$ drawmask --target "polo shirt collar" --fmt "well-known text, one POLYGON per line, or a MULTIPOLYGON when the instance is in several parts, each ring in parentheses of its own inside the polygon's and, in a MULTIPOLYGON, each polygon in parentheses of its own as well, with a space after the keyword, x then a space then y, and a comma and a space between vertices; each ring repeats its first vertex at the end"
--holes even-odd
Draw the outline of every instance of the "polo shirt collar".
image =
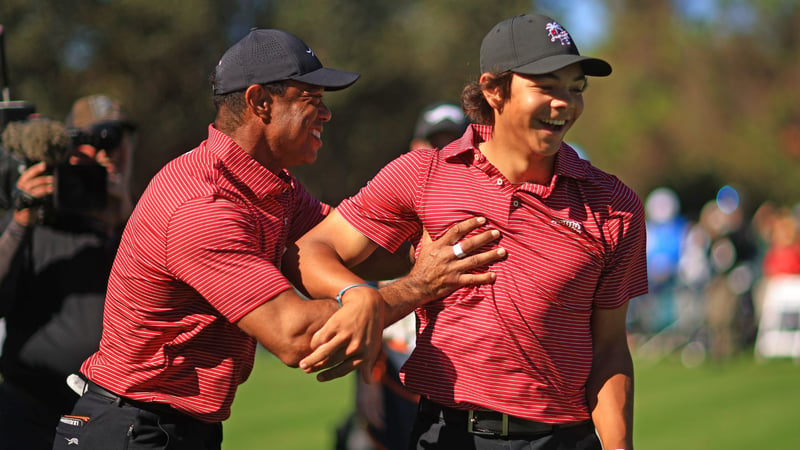
POLYGON ((207 147, 211 153, 220 159, 221 165, 245 185, 259 198, 264 198, 268 196, 275 196, 292 189, 294 185, 294 177, 284 168, 278 176, 274 174, 259 163, 242 149, 233 139, 210 124, 208 128, 208 134, 207 147))
MULTIPOLYGON (((444 147, 441 151, 442 156, 446 159, 450 159, 458 156, 466 152, 477 152, 479 143, 487 141, 491 136, 493 127, 486 125, 470 124, 465 132, 461 137, 444 147)), ((557 153, 554 176, 564 176, 577 179, 586 179, 588 175, 587 172, 587 163, 579 157, 576 151, 566 143, 562 142, 561 147, 557 153)))

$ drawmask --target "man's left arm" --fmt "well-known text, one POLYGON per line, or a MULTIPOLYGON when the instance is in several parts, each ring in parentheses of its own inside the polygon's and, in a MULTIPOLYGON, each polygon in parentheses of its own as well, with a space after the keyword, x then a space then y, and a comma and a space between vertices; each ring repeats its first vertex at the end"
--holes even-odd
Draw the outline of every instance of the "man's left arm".
POLYGON ((628 302, 615 309, 594 309, 591 321, 593 344, 593 360, 592 369, 587 383, 586 392, 589 408, 604 449, 614 450, 618 449, 633 450, 633 419, 634 373, 632 360, 627 340, 626 319, 628 302))
POLYGON ((311 346, 315 350, 299 364, 305 372, 325 371, 317 377, 322 382, 342 376, 363 363, 362 374, 367 380, 380 347, 382 329, 387 323, 391 323, 410 313, 416 306, 444 295, 460 287, 494 282, 495 274, 487 270, 473 271, 505 256, 505 249, 499 248, 472 253, 499 238, 499 232, 491 229, 467 238, 466 234, 486 224, 485 218, 473 218, 454 224, 438 240, 423 239, 419 257, 408 274, 378 291, 365 285, 365 281, 348 268, 363 262, 378 246, 358 231, 335 210, 288 249, 283 258, 282 271, 295 286, 303 286, 311 297, 329 298, 338 296, 342 306, 312 338, 311 346), (358 342, 367 342, 367 353, 352 353, 358 342), (459 243, 466 255, 462 258, 456 257, 453 251, 454 243, 459 243))

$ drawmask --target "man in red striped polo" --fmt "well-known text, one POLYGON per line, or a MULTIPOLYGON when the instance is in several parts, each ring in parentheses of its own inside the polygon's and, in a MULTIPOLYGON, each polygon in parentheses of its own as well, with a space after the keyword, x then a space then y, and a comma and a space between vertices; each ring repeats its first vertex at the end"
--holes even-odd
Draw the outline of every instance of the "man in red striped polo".
MULTIPOLYGON (((406 386, 422 396, 412 440, 412 448, 439 449, 601 449, 632 449, 633 370, 625 326, 628 300, 646 293, 645 224, 641 199, 617 178, 594 167, 564 141, 565 135, 582 113, 587 76, 609 76, 611 65, 600 59, 581 56, 567 31, 552 18, 534 14, 517 16, 497 24, 482 41, 480 79, 464 88, 461 105, 474 122, 460 139, 441 149, 411 151, 390 163, 355 196, 344 201, 326 220, 298 241, 303 282, 314 296, 330 296, 343 286, 360 282, 354 274, 342 272, 341 260, 379 246, 392 250, 423 229, 436 239, 454 222, 479 214, 503 234, 499 244, 509 252, 507 257, 489 267, 497 276, 495 284, 465 287, 416 309, 418 319, 417 344, 401 375, 406 386)), ((323 366, 327 350, 323 346, 306 359, 308 372, 323 366)), ((452 241, 454 255, 464 256, 462 245, 452 241)), ((359 289, 352 296, 369 295, 368 289, 359 289)))
MULTIPOLYGON (((61 416, 54 447, 110 450, 127 448, 220 449, 222 437, 221 422, 229 416, 236 389, 251 373, 257 343, 262 345, 288 365, 295 366, 311 349, 312 336, 337 311, 344 312, 327 326, 340 338, 330 363, 335 365, 322 376, 338 377, 363 364, 369 372, 379 350, 385 297, 371 288, 367 295, 345 296, 347 290, 360 290, 354 285, 327 299, 310 301, 301 297, 280 271, 282 253, 300 236, 320 221, 330 208, 310 196, 286 168, 313 162, 322 143, 323 126, 332 116, 323 99, 324 92, 346 88, 358 80, 359 74, 324 68, 310 48, 296 36, 281 30, 255 29, 225 52, 212 78, 217 115, 205 142, 167 164, 151 181, 128 222, 110 275, 100 347, 81 367, 82 377, 69 380, 82 395, 70 415, 61 416)), ((465 283, 491 282, 494 274, 461 274, 498 255, 496 251, 475 254, 475 265, 429 253, 430 258, 420 259, 411 274, 397 281, 415 296, 386 296, 386 302, 418 300, 418 293, 433 299, 432 289, 452 289, 465 283)), ((459 239, 481 222, 471 218, 453 229, 447 239, 459 239)), ((494 238, 491 232, 464 240, 471 248, 479 248, 494 238)))

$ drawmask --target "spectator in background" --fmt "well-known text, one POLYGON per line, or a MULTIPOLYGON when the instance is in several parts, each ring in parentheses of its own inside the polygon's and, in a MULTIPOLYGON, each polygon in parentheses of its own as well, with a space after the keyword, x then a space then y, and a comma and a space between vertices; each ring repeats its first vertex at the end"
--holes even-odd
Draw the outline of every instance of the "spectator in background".
POLYGON ((122 228, 129 215, 131 202, 129 187, 135 132, 133 123, 118 101, 104 95, 92 95, 76 100, 64 124, 76 139, 74 147, 66 146, 68 165, 103 169, 107 176, 105 184, 88 183, 61 187, 80 189, 77 193, 86 202, 95 197, 104 198, 106 205, 53 206, 54 178, 44 163, 34 164, 22 172, 16 183, 16 205, 4 215, 0 247, 0 314, 6 318, 7 332, 0 361, 3 382, 0 386, 0 449, 51 449, 60 414, 71 409, 78 397, 65 383, 68 375, 78 370, 84 359, 97 350, 100 339, 106 284, 122 228))
POLYGON ((631 318, 631 331, 640 332, 647 334, 657 333, 677 320, 675 293, 678 282, 678 269, 687 233, 689 229, 689 222, 681 213, 680 201, 676 193, 668 187, 659 187, 650 192, 645 201, 647 236, 647 261, 649 293, 632 305, 629 314, 631 318))
POLYGON ((722 187, 719 192, 716 199, 708 201, 701 209, 698 224, 706 235, 709 278, 703 289, 705 304, 705 317, 708 333, 709 354, 712 360, 721 361, 733 355, 754 338, 755 328, 752 295, 752 289, 755 282, 755 271, 753 266, 756 255, 756 248, 744 218, 743 209, 738 200, 738 193, 730 187, 722 187))
MULTIPOLYGON (((355 411, 337 431, 337 449, 358 450, 406 450, 416 413, 419 396, 405 387, 399 377, 400 368, 410 355, 416 340, 416 321, 413 313, 384 329, 382 352, 372 374, 372 382, 368 383, 356 376, 356 388, 355 411)), ((421 149, 442 148, 462 135, 467 126, 467 120, 460 106, 446 102, 437 102, 427 106, 420 112, 409 147, 410 151, 421 149)), ((390 283, 390 281, 379 281, 379 286, 390 283)))
POLYGON ((409 147, 411 151, 421 148, 442 148, 462 135, 468 124, 467 120, 460 106, 446 102, 438 102, 426 106, 420 113, 415 125, 414 134, 409 147))
POLYGON ((763 274, 767 277, 772 277, 780 275, 793 275, 800 274, 800 235, 797 220, 793 211, 787 208, 781 208, 776 211, 771 223, 768 246, 763 261, 763 274))

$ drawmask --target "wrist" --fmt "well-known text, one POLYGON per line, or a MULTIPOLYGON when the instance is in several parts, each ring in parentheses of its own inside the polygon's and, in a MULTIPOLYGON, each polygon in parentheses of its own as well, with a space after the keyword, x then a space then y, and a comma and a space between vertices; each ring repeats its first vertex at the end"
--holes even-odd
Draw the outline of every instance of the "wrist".
POLYGON ((346 294, 352 290, 361 289, 365 289, 367 288, 373 291, 377 294, 377 288, 373 284, 367 283, 355 283, 346 286, 342 288, 334 299, 335 299, 340 306, 343 306, 343 300, 346 294))
POLYGON ((15 210, 13 214, 13 223, 22 228, 27 228, 31 227, 36 224, 38 217, 37 211, 33 209, 23 209, 21 210, 15 210))

